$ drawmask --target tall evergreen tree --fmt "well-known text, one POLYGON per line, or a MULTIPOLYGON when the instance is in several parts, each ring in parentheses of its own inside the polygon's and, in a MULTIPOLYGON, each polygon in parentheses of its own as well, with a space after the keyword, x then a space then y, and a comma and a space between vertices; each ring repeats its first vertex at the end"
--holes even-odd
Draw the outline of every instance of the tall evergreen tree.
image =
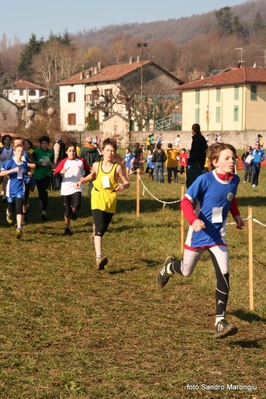
POLYGON ((22 52, 19 64, 18 65, 18 71, 20 78, 24 78, 29 81, 32 73, 31 66, 32 59, 34 55, 39 53, 40 50, 43 43, 43 39, 39 40, 37 40, 36 35, 34 34, 33 33, 28 42, 25 46, 22 52))
POLYGON ((217 20, 217 25, 218 27, 224 35, 225 34, 230 35, 232 32, 232 16, 231 7, 224 7, 217 11, 215 15, 217 20))
POLYGON ((258 12, 257 12, 254 19, 253 24, 253 31, 256 33, 258 33, 266 27, 266 26, 262 18, 260 13, 258 12))

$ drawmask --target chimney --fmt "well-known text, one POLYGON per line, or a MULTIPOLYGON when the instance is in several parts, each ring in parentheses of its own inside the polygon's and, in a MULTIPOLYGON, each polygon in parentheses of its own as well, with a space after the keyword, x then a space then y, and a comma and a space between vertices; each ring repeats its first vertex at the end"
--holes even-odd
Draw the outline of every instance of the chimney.
POLYGON ((81 80, 84 79, 84 72, 82 72, 84 71, 80 72, 80 78, 81 80))
POLYGON ((90 78, 91 74, 91 70, 90 69, 86 71, 86 78, 90 78))
POLYGON ((97 75, 98 69, 96 65, 94 68, 94 75, 97 75))
POLYGON ((100 71, 102 66, 100 61, 99 63, 98 61, 98 71, 100 71))
POLYGON ((132 58, 134 57, 129 57, 129 64, 133 64, 134 59, 132 58))
POLYGON ((137 56, 137 58, 136 62, 139 63, 140 63, 140 56, 137 56))

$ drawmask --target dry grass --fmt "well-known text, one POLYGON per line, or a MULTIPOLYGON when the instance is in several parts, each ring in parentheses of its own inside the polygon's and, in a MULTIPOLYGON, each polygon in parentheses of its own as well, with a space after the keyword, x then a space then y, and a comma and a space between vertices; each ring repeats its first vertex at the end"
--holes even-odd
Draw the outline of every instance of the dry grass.
MULTIPOLYGON (((214 291, 215 285, 214 271, 208 255, 204 255, 192 276, 186 280, 175 276, 162 291, 157 284, 157 274, 166 255, 171 252, 181 256, 180 241, 180 213, 178 204, 164 207, 146 194, 141 199, 141 213, 138 219, 135 214, 135 177, 132 177, 131 189, 120 195, 118 210, 105 237, 104 247, 109 259, 108 268, 103 272, 96 271, 94 250, 89 241, 92 225, 89 202, 85 196, 79 218, 73 225, 75 234, 71 237, 63 237, 63 207, 58 193, 50 193, 49 218, 46 223, 41 222, 36 193, 31 197, 30 222, 24 229, 22 240, 15 240, 13 227, 7 227, 4 217, 5 206, 1 204, 0 221, 1 253, 0 280, 0 357, 1 361, 0 382, 0 397, 4 399, 115 398, 137 399, 226 398, 265 398, 265 339, 266 335, 265 282, 266 228, 253 222, 254 252, 254 312, 249 312, 248 283, 248 229, 240 231, 228 225, 227 237, 229 245, 231 272, 231 292, 228 309, 228 318, 239 326, 239 334, 216 342, 213 336, 214 291), (244 385, 258 387, 254 392, 239 388, 244 385), (234 384, 239 390, 229 389, 227 385, 234 384), (215 389, 215 383, 226 387, 215 389)), ((251 205, 256 219, 266 225, 265 200, 266 173, 263 169, 259 187, 254 189, 241 183, 238 198, 243 217, 247 218, 247 207, 251 205)), ((159 199, 173 201, 180 198, 181 185, 156 185, 142 175, 146 185, 159 199)))

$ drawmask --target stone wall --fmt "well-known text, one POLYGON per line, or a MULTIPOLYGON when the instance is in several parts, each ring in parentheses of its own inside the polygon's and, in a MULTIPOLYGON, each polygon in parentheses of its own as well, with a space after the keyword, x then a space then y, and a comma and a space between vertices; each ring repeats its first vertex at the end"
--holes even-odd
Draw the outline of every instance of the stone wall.
MULTIPOLYGON (((222 139, 223 142, 232 144, 237 150, 245 149, 247 145, 254 146, 255 140, 258 134, 262 135, 265 141, 265 148, 266 144, 266 130, 260 131, 251 130, 249 131, 230 131, 221 133, 222 139)), ((155 139, 162 133, 163 139, 163 147, 166 148, 168 143, 174 144, 174 140, 179 133, 180 137, 180 146, 190 150, 191 142, 191 131, 177 131, 154 131, 155 139)), ((127 133, 122 137, 119 138, 119 146, 122 148, 131 147, 137 142, 145 146, 148 135, 153 132, 146 132, 136 131, 127 133)), ((77 139, 78 143, 81 138, 81 145, 84 141, 86 136, 90 135, 92 137, 97 135, 102 138, 102 132, 96 131, 94 132, 79 132, 77 139)), ((201 132, 206 137, 209 133, 209 143, 211 144, 215 142, 215 136, 218 132, 201 132)))

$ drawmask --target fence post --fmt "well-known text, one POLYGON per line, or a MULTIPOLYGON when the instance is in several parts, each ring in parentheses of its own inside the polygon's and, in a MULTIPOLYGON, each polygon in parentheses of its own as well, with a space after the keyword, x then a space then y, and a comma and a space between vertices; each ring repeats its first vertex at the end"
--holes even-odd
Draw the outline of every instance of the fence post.
POLYGON ((253 290, 253 230, 252 211, 252 207, 248 207, 248 238, 249 258, 249 300, 250 310, 253 311, 254 309, 253 290))
POLYGON ((137 217, 139 217, 140 211, 140 180, 139 178, 140 170, 138 167, 136 177, 137 178, 136 183, 136 213, 137 217))
MULTIPOLYGON (((180 242, 181 246, 181 252, 183 251, 184 243, 184 215, 182 209, 181 211, 181 217, 180 215, 181 221, 181 244, 180 242)), ((181 186, 181 201, 184 196, 184 186, 181 186)))

